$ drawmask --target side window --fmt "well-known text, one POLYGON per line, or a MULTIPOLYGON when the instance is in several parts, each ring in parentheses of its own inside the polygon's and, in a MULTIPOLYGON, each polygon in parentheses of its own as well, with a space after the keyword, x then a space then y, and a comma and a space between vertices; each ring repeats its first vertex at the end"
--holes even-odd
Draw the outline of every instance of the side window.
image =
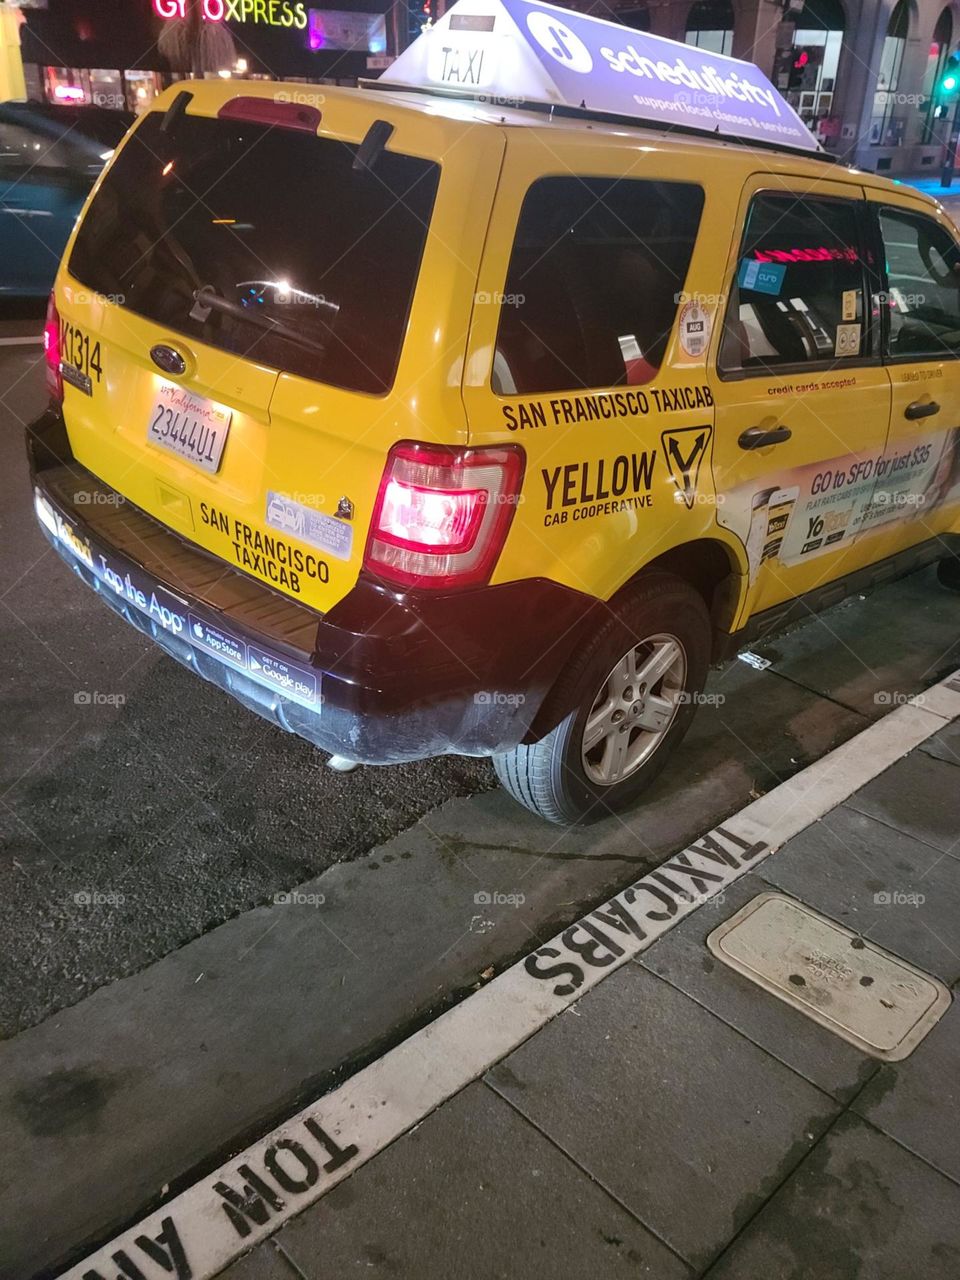
POLYGON ((492 385, 497 394, 517 394, 641 384, 656 376, 665 353, 699 227, 704 198, 702 189, 694 184, 636 180, 560 177, 535 181, 524 198, 502 299, 492 385))
POLYGON ((63 142, 34 132, 18 123, 0 120, 0 175, 12 178, 36 169, 39 177, 45 176, 38 171, 62 170, 69 167, 69 154, 63 142))
POLYGON ((865 322, 865 277, 861 251, 860 216, 862 202, 759 193, 750 205, 726 317, 720 355, 722 371, 774 371, 777 367, 863 356, 868 352, 865 322))
POLYGON ((946 230, 931 218, 884 207, 879 214, 885 254, 889 292, 886 354, 892 357, 944 359, 956 357, 960 352, 960 249, 946 230))

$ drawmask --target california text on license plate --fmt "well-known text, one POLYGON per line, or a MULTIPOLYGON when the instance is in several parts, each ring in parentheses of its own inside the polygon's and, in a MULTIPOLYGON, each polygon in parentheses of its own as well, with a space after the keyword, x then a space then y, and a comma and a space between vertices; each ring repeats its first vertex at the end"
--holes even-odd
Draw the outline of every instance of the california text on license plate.
POLYGON ((158 390, 150 415, 147 435, 149 440, 210 472, 216 472, 219 468, 224 447, 231 423, 232 413, 215 402, 184 390, 172 384, 164 384, 158 390))

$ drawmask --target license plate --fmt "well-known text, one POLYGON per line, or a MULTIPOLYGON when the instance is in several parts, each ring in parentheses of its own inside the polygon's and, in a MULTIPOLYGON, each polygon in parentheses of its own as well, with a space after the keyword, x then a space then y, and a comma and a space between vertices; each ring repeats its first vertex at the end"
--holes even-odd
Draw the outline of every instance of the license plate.
POLYGON ((160 388, 150 412, 147 436, 150 441, 184 458, 211 473, 218 471, 231 422, 232 414, 214 401, 198 396, 172 384, 167 384, 160 388))

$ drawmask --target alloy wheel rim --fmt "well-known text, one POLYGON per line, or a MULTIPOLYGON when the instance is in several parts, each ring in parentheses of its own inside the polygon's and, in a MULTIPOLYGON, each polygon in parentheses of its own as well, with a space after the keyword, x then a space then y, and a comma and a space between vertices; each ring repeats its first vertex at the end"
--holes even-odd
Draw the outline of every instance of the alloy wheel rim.
POLYGON ((669 731, 683 701, 687 671, 686 655, 682 643, 674 636, 659 632, 630 649, 611 670, 597 692, 584 727, 581 746, 582 765, 587 778, 596 785, 612 786, 631 776, 652 755, 669 731))

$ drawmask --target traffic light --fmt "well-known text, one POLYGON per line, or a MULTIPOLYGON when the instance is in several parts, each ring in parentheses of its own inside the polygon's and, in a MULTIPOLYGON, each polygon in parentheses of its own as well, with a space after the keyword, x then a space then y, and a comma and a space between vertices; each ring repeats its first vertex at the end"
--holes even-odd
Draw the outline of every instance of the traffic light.
POLYGON ((940 100, 937 113, 943 118, 948 118, 952 115, 949 138, 946 143, 941 174, 941 186, 946 188, 951 186, 957 165, 958 133, 960 133, 960 52, 955 51, 947 57, 938 85, 940 100))
POLYGON ((947 96, 952 95, 960 89, 960 53, 954 52, 949 55, 944 66, 939 85, 941 94, 947 96))
POLYGON ((789 66, 787 87, 791 90, 815 90, 818 82, 822 60, 822 48, 815 46, 795 47, 792 50, 789 66))
POLYGON ((799 90, 802 86, 809 59, 809 53, 805 50, 796 51, 791 63, 788 84, 788 88, 792 90, 799 90))

